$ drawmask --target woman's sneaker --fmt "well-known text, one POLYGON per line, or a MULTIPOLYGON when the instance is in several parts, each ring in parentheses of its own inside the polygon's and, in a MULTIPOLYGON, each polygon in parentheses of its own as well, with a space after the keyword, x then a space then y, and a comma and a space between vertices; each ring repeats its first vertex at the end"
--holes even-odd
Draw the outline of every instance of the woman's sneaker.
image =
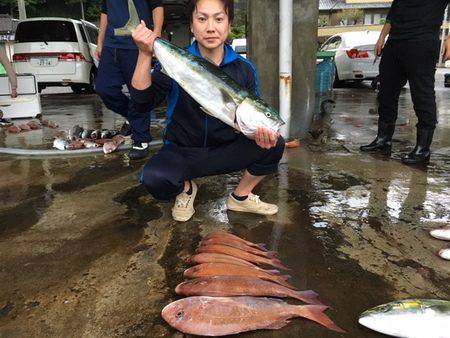
POLYGON ((175 204, 172 209, 172 216, 174 220, 181 222, 185 222, 192 218, 195 212, 194 206, 194 202, 198 189, 197 185, 194 181, 190 181, 192 190, 191 194, 184 192, 180 193, 176 198, 175 204))
POLYGON ((227 200, 227 206, 228 210, 232 210, 232 211, 252 213, 264 215, 275 215, 278 211, 278 206, 274 204, 266 203, 260 200, 259 196, 250 193, 246 199, 242 201, 237 200, 231 193, 227 200))

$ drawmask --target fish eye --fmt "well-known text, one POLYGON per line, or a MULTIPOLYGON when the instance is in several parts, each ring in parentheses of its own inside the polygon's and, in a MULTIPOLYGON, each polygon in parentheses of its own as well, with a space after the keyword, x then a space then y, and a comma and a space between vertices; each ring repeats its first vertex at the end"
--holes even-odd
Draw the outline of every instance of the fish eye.
POLYGON ((267 118, 268 117, 271 117, 271 114, 270 113, 266 113, 267 118))
POLYGON ((184 316, 184 312, 180 310, 176 315, 177 319, 182 319, 184 316))

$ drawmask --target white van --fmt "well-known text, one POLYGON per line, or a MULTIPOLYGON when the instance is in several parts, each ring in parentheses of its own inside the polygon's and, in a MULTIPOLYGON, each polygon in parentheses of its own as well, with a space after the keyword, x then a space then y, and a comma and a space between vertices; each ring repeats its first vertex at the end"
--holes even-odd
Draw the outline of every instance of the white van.
POLYGON ((92 23, 65 18, 47 18, 32 18, 20 21, 17 27, 15 38, 13 61, 16 72, 20 74, 30 73, 35 75, 40 91, 48 86, 70 86, 75 93, 94 92, 94 80, 98 63, 94 56, 98 34, 98 28, 92 23))

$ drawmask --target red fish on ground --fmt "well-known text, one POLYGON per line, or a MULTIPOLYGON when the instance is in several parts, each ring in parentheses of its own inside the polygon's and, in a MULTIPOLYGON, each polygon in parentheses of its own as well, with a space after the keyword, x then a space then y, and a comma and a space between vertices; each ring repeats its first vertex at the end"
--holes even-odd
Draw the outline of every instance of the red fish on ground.
POLYGON ((259 296, 283 298, 293 298, 310 304, 323 305, 317 298, 318 294, 312 290, 302 291, 296 291, 285 287, 279 284, 253 277, 231 276, 214 276, 194 279, 181 283, 176 287, 175 292, 180 295, 187 296, 206 296, 219 297, 242 296, 259 296))
POLYGON ((204 241, 213 238, 229 238, 229 239, 241 242, 249 246, 257 248, 264 251, 267 251, 266 247, 265 249, 265 244, 261 243, 254 243, 250 241, 241 238, 233 234, 226 232, 211 232, 204 237, 204 241))
POLYGON ((234 248, 229 246, 221 245, 207 245, 205 246, 200 246, 197 250, 197 252, 202 253, 218 253, 233 256, 247 261, 259 265, 267 265, 271 266, 285 270, 290 270, 282 264, 278 259, 274 258, 267 258, 234 248))
POLYGON ((278 275, 273 273, 276 271, 265 270, 255 267, 250 267, 220 263, 205 263, 203 264, 199 264, 184 271, 184 276, 190 278, 208 277, 217 276, 233 276, 254 277, 271 281, 292 289, 296 289, 286 281, 290 276, 286 275, 278 275))
POLYGON ((211 239, 203 240, 199 245, 224 245, 236 248, 257 255, 271 259, 275 257, 277 254, 276 252, 264 250, 264 251, 260 249, 246 245, 246 244, 236 240, 224 237, 220 238, 221 237, 209 238, 211 239))
POLYGON ((209 297, 201 296, 181 299, 166 306, 162 311, 162 316, 167 323, 176 329, 186 334, 205 336, 221 336, 261 329, 279 329, 287 325, 291 318, 302 317, 312 320, 336 332, 346 332, 336 325, 328 316, 323 313, 328 307, 317 305, 291 305, 281 300, 257 297, 209 297))
POLYGON ((242 259, 235 257, 223 254, 209 253, 200 253, 191 257, 189 261, 191 264, 214 263, 222 263, 238 265, 245 266, 256 267, 256 265, 242 259))
POLYGON ((125 138, 121 135, 117 135, 113 137, 111 142, 105 143, 103 146, 103 150, 105 154, 109 154, 115 151, 125 140, 125 138))

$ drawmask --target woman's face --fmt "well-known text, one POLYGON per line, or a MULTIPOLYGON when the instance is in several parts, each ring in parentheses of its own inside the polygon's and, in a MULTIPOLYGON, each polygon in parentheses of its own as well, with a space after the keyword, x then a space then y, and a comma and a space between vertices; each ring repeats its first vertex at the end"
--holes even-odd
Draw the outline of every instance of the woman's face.
POLYGON ((193 14, 193 19, 191 27, 191 30, 195 38, 202 47, 211 50, 221 46, 224 44, 230 32, 231 27, 228 16, 225 11, 224 4, 221 0, 199 0, 196 9, 193 14))

